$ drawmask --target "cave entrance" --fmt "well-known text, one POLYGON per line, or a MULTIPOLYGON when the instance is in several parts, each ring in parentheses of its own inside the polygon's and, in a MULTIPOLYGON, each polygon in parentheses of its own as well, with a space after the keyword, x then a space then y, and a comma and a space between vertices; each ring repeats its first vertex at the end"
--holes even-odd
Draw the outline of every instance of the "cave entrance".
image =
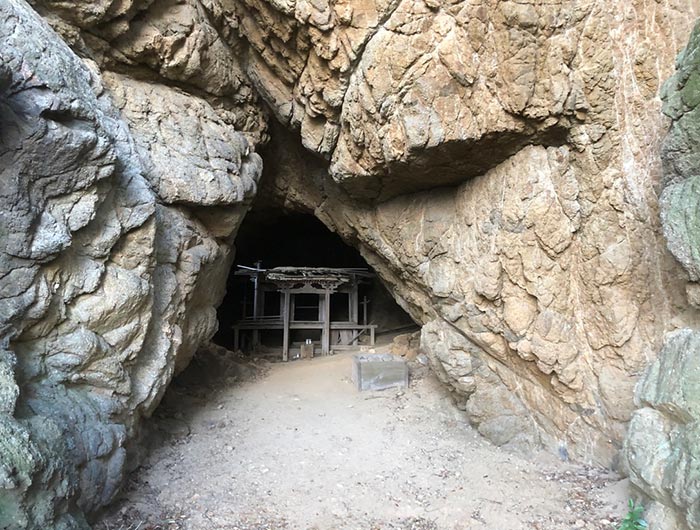
POLYGON ((361 255, 312 215, 295 213, 277 213, 253 211, 245 219, 236 239, 237 256, 227 283, 227 294, 219 310, 220 329, 214 341, 232 350, 288 361, 373 346, 377 336, 401 331, 415 326, 412 320, 394 300, 361 255))

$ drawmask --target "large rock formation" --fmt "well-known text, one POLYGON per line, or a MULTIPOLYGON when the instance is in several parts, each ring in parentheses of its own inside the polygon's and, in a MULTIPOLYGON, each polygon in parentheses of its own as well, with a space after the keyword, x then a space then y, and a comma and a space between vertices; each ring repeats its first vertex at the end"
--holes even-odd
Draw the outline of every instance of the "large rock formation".
POLYGON ((698 317, 686 308, 684 275, 666 251, 659 224, 656 187, 661 173, 659 150, 665 128, 657 93, 692 22, 692 10, 684 3, 649 6, 643 2, 500 3, 398 2, 353 9, 344 4, 323 4, 325 19, 308 15, 306 2, 287 5, 250 1, 238 9, 245 37, 251 41, 247 65, 252 81, 283 123, 298 130, 303 146, 330 160, 329 164, 298 151, 298 141, 281 133, 266 161, 267 196, 279 195, 277 204, 310 210, 359 248, 424 329, 424 344, 439 375, 455 389, 481 429, 500 443, 528 446, 543 443, 564 453, 608 464, 614 460, 632 412, 634 383, 660 348, 664 333, 698 317), (328 90, 338 88, 344 97, 323 99, 328 90))
MULTIPOLYGON (((700 329, 695 326, 668 334, 658 359, 650 366, 637 389, 636 398, 639 409, 633 415, 626 441, 625 454, 632 484, 654 501, 650 509, 652 521, 658 529, 677 530, 700 527, 700 354, 700 329)), ((674 120, 663 146, 664 175, 663 182, 664 188, 660 199, 663 228, 670 250, 689 274, 686 289, 689 305, 700 307, 700 212, 700 84, 700 25, 696 25, 686 48, 678 57, 676 74, 666 83, 663 90, 664 112, 674 120)))
MULTIPOLYGON (((197 347, 216 331, 216 310, 232 258, 231 239, 255 192, 262 164, 243 134, 236 131, 233 111, 176 88, 111 73, 100 75, 94 62, 83 61, 22 1, 0 3, 0 181, 2 185, 0 268, 2 274, 0 388, 0 528, 85 528, 84 517, 112 500, 125 475, 127 454, 141 418, 155 407, 174 371, 187 363, 197 347)), ((259 137, 263 130, 252 130, 250 137, 259 137)))
MULTIPOLYGON (((258 199, 269 206, 311 212, 361 251, 398 300, 423 327, 421 343, 439 377, 450 386, 480 432, 498 444, 520 449, 545 445, 565 456, 613 464, 633 410, 633 387, 671 329, 695 325, 699 313, 686 305, 686 274, 666 250, 658 219, 659 147, 666 126, 657 94, 689 32, 695 6, 691 0, 640 0, 535 2, 400 0, 349 2, 254 0, 107 0, 93 1, 34 0, 34 10, 21 0, 6 0, 0 4, 0 220, 0 339, 0 528, 84 528, 85 516, 112 500, 133 454, 140 421, 152 412, 169 381, 216 328, 215 309, 222 296, 237 228, 255 195, 262 162, 252 150, 266 141, 268 123, 273 131, 258 199)), ((696 252, 688 238, 673 251, 687 267, 696 252)))

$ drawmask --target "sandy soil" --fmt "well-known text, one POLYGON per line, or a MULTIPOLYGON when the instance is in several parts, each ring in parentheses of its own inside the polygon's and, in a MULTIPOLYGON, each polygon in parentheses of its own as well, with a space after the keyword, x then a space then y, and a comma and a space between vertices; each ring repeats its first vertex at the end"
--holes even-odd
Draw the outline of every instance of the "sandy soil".
POLYGON ((501 450, 484 440, 470 427, 445 390, 426 369, 414 364, 409 390, 357 393, 350 380, 352 358, 346 354, 269 366, 268 370, 250 364, 231 368, 221 364, 194 367, 172 385, 155 418, 150 454, 128 484, 123 499, 94 526, 97 530, 309 529, 326 530, 431 530, 435 529, 526 530, 614 529, 625 510, 626 484, 607 472, 566 463, 544 454, 520 455, 501 450))

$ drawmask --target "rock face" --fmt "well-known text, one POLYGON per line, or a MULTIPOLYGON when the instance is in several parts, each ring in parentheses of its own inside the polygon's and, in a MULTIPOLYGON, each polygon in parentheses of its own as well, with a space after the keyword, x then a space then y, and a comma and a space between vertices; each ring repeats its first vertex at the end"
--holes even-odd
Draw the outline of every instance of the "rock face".
MULTIPOLYGON (((636 400, 639 408, 633 415, 625 445, 625 456, 632 483, 654 501, 651 507, 651 520, 661 530, 700 528, 700 431, 700 330, 695 326, 668 334, 658 359, 650 366, 637 389, 636 400)), ((664 187, 660 200, 662 222, 669 249, 689 274, 686 289, 689 305, 697 307, 700 302, 698 282, 700 278, 700 218, 698 214, 700 165, 700 27, 696 25, 687 47, 678 57, 676 74, 665 84, 662 94, 665 113, 674 121, 663 145, 664 187)))
POLYGON ((641 408, 634 413, 626 441, 625 453, 632 483, 659 504, 651 511, 657 519, 662 517, 671 521, 657 526, 664 529, 700 528, 700 473, 697 467, 700 456, 700 358, 700 333, 686 329, 669 334, 658 359, 650 366, 637 391, 637 399, 641 408))
POLYGON ((330 175, 354 196, 383 198, 401 192, 460 182, 471 176, 482 174, 528 143, 556 144, 564 142, 566 125, 576 112, 588 110, 581 77, 569 66, 575 59, 580 32, 574 29, 589 15, 589 10, 564 1, 557 6, 510 2, 424 2, 420 1, 300 2, 271 6, 265 1, 247 0, 239 8, 244 35, 250 43, 248 71, 282 122, 300 129, 303 145, 331 159, 330 175), (491 151, 488 159, 477 154, 484 149, 491 151))
MULTIPOLYGON (((690 125, 666 143, 667 177, 661 181, 660 143, 666 126, 657 94, 689 32, 696 6, 692 0, 636 0, 543 2, 398 0, 350 2, 259 0, 102 0, 98 1, 8 0, 0 4, 0 315, 0 528, 85 528, 85 517, 112 500, 134 453, 139 423, 153 411, 172 376, 216 330, 216 311, 231 263, 236 229, 255 196, 274 207, 312 212, 359 250, 422 329, 421 344, 432 366, 482 433, 498 444, 522 450, 545 445, 563 456, 610 464, 615 461, 634 407, 633 387, 669 332, 697 324, 695 280, 694 130, 690 125), (664 246, 657 195, 660 182, 667 185, 662 200, 665 232, 686 273, 664 246), (274 132, 264 152, 265 174, 257 190, 263 163, 253 151, 268 140, 267 126, 274 132)), ((692 363, 677 346, 687 335, 676 331, 642 388, 645 411, 634 416, 654 423, 659 440, 677 430, 690 441, 692 421, 679 413, 692 399, 670 408, 659 405, 687 394, 686 390, 656 396, 651 389, 667 367, 692 363)), ((648 454, 632 470, 655 492, 682 508, 691 525, 697 519, 692 482, 677 482, 684 494, 644 472, 647 460, 659 470, 666 455, 648 454)), ((666 106, 677 124, 690 123, 697 101, 692 89, 669 89, 666 106)), ((697 72, 690 65, 675 78, 678 85, 694 87, 697 72)), ((658 510, 667 520, 677 512, 658 510)))
POLYGON ((661 174, 659 151, 664 129, 657 92, 692 24, 694 3, 677 2, 649 5, 640 1, 600 5, 593 2, 451 2, 413 1, 344 3, 271 2, 248 0, 236 5, 243 36, 249 41, 247 72, 280 121, 300 135, 302 145, 329 161, 314 161, 302 152, 286 157, 299 140, 283 136, 266 159, 267 178, 275 181, 264 194, 279 194, 278 204, 310 210, 359 248, 424 330, 424 344, 438 373, 456 390, 477 424, 513 424, 495 437, 501 443, 528 446, 542 443, 576 457, 611 463, 619 449, 633 408, 634 383, 659 350, 664 333, 698 317, 685 309, 684 275, 665 250, 658 219, 657 186, 661 174), (491 399, 502 391, 508 400, 491 399), (478 391, 479 382, 494 393, 478 391))
MULTIPOLYGON (((285 154, 278 162, 268 161, 265 170, 282 176, 263 181, 262 193, 285 207, 311 210, 358 248, 424 330, 422 344, 436 373, 450 386, 481 431, 499 444, 526 449, 544 444, 564 455, 610 464, 622 442, 627 421, 634 408, 633 386, 663 333, 662 323, 672 327, 671 317, 682 318, 682 282, 658 239, 656 262, 644 242, 611 236, 612 227, 576 212, 577 200, 563 200, 578 184, 570 170, 573 156, 566 148, 527 147, 496 168, 455 188, 405 195, 370 207, 354 201, 325 179, 322 166, 287 143, 273 146, 272 151, 285 154), (587 222, 593 223, 588 234, 599 245, 609 237, 616 242, 603 256, 583 254, 589 241, 577 237, 587 222), (667 280, 656 284, 653 271, 667 280), (313 194, 307 192, 314 185, 322 190, 313 194)), ((631 220, 622 226, 635 226, 631 220)))
POLYGON ((330 159, 329 175, 353 196, 386 198, 400 193, 456 183, 486 172, 528 144, 551 145, 571 144, 578 152, 595 145, 596 158, 607 164, 621 155, 622 144, 616 134, 636 133, 640 146, 626 146, 635 152, 658 140, 655 130, 636 131, 640 116, 657 110, 651 103, 665 74, 655 63, 657 56, 672 58, 688 32, 690 2, 670 2, 654 9, 643 2, 616 2, 605 7, 592 2, 561 1, 556 3, 497 1, 462 2, 401 0, 349 2, 267 2, 263 0, 245 0, 235 4, 242 33, 250 43, 246 70, 281 122, 299 130, 303 146, 330 159), (610 9, 620 7, 619 18, 609 16, 610 9), (617 121, 629 113, 630 120, 617 121))
POLYGON ((127 456, 141 418, 154 408, 175 370, 186 365, 196 348, 217 330, 215 309, 224 293, 217 287, 225 281, 232 258, 232 237, 255 192, 262 165, 245 136, 236 130, 229 110, 220 110, 204 99, 177 89, 113 73, 99 75, 95 62, 83 61, 23 2, 8 1, 0 4, 0 181, 2 185, 0 268, 2 272, 0 386, 0 528, 86 528, 84 517, 112 500, 124 476, 127 456))

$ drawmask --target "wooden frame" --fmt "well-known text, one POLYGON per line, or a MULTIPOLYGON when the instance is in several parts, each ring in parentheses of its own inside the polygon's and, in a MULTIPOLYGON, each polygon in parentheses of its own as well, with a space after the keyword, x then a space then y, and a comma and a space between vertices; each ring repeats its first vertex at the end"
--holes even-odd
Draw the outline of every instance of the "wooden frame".
POLYGON ((368 301, 364 300, 364 322, 359 324, 359 302, 358 290, 361 282, 373 275, 366 269, 297 268, 283 267, 267 270, 261 269, 259 262, 255 268, 238 266, 241 270, 235 274, 249 277, 254 286, 254 314, 249 316, 244 314, 242 319, 233 325, 234 337, 234 349, 240 349, 240 332, 246 330, 252 332, 251 347, 256 350, 260 343, 260 331, 283 330, 281 353, 283 361, 288 361, 290 352, 290 330, 321 330, 321 355, 330 355, 333 349, 347 348, 357 344, 362 334, 369 332, 370 346, 375 344, 376 325, 368 324, 366 320, 366 305, 368 301), (315 294, 319 296, 319 320, 294 320, 295 310, 295 299, 297 294, 315 294), (348 293, 348 321, 331 321, 331 296, 337 293, 348 293), (264 316, 265 291, 275 290, 280 292, 280 315, 264 316), (341 344, 331 344, 331 331, 339 331, 341 344))

